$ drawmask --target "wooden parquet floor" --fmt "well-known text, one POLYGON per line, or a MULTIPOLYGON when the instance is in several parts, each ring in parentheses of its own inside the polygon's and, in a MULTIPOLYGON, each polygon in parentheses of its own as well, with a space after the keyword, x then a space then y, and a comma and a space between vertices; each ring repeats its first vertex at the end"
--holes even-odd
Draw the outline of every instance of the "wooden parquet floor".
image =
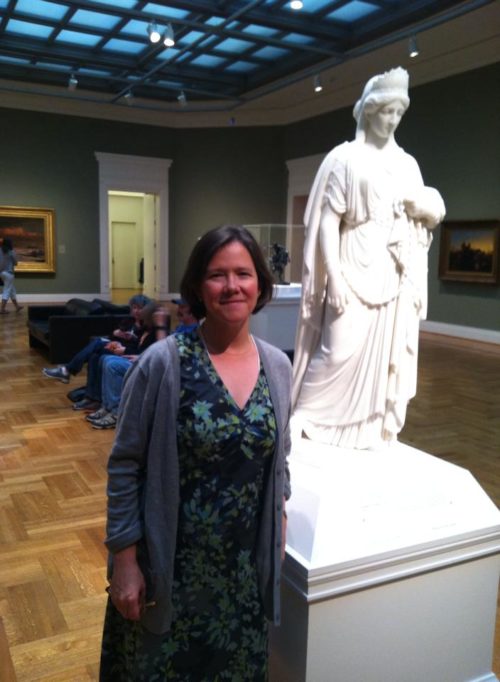
MULTIPOLYGON (((65 397, 69 386, 42 377, 41 368, 48 363, 41 354, 28 348, 25 310, 18 315, 11 313, 0 320, 0 525, 0 682, 82 682, 98 679, 98 664, 102 621, 105 602, 105 552, 102 542, 104 538, 106 463, 114 431, 93 431, 65 397)), ((423 336, 421 347, 419 394, 410 407, 406 425, 401 440, 469 469, 496 503, 500 505, 500 371, 500 349, 460 342, 443 337, 423 336)), ((494 671, 500 675, 500 636, 498 632, 494 671)), ((85 383, 73 378, 70 388, 85 383)))

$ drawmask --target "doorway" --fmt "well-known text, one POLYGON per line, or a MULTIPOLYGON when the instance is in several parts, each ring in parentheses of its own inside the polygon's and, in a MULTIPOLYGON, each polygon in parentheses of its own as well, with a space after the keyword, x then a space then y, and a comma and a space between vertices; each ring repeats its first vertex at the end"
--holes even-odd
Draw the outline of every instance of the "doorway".
MULTIPOLYGON (((159 300, 167 300, 169 291, 168 266, 169 242, 169 194, 168 190, 170 159, 164 159, 95 152, 99 167, 99 212, 100 293, 103 298, 110 298, 112 283, 112 238, 110 224, 109 194, 140 193, 143 197, 143 234, 141 244, 144 251, 144 293, 159 300)), ((129 217, 115 218, 120 222, 135 222, 129 217)), ((136 249, 136 258, 139 254, 140 248, 136 249)))
POLYGON ((158 259, 157 246, 159 239, 157 232, 159 222, 158 218, 159 200, 157 195, 137 192, 109 191, 108 196, 109 236, 110 258, 109 267, 111 296, 113 300, 122 295, 124 289, 130 290, 130 296, 141 292, 153 299, 157 296, 155 277, 158 259))

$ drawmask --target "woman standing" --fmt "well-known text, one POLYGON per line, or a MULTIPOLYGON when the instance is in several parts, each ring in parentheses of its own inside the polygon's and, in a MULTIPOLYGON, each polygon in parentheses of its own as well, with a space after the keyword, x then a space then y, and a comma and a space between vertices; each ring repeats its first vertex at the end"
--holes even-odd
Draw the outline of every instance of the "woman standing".
POLYGON ((394 134, 409 104, 407 71, 399 67, 369 80, 354 110, 357 125, 356 140, 337 146, 328 154, 318 172, 312 188, 305 214, 306 233, 301 311, 295 348, 293 397, 294 419, 310 439, 345 447, 366 448, 395 439, 403 426, 408 402, 416 390, 417 359, 419 320, 426 316, 427 254, 432 238, 430 232, 444 217, 444 205, 438 191, 424 186, 417 161, 396 144, 394 134))
POLYGON ((267 618, 279 623, 280 566, 284 555, 285 499, 291 494, 286 459, 289 448, 289 401, 292 368, 284 353, 250 335, 249 318, 272 298, 272 279, 258 244, 245 228, 227 225, 208 232, 195 245, 182 281, 181 294, 203 325, 158 342, 136 362, 125 379, 117 433, 109 464, 107 546, 110 552, 110 598, 105 620, 100 680, 174 680, 178 682, 228 680, 266 681, 267 677, 267 618))
POLYGON ((14 284, 14 268, 18 261, 12 242, 9 238, 4 238, 2 242, 1 253, 2 259, 0 262, 1 271, 0 276, 3 281, 3 288, 0 314, 7 314, 6 305, 10 297, 18 313, 23 307, 18 304, 16 296, 16 290, 14 284))

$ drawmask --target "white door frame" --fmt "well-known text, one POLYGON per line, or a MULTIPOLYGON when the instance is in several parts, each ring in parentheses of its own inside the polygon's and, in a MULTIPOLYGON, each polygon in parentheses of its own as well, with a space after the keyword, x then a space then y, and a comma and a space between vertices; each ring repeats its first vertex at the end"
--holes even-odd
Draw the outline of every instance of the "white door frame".
POLYGON ((159 210, 157 230, 157 243, 155 269, 155 296, 159 299, 164 299, 168 293, 169 233, 169 170, 172 160, 110 153, 95 152, 99 167, 99 204, 100 292, 104 299, 110 296, 111 274, 109 270, 109 253, 110 249, 109 226, 109 211, 108 192, 113 190, 149 193, 159 195, 159 210))

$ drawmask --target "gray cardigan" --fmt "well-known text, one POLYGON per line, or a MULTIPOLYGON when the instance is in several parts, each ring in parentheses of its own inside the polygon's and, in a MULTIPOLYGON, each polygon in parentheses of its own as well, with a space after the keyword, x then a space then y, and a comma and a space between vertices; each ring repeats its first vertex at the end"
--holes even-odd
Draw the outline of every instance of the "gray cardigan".
MULTIPOLYGON (((117 431, 108 466, 108 512, 106 545, 110 553, 109 576, 112 572, 112 554, 137 543, 138 560, 145 577, 147 589, 146 600, 156 604, 147 608, 141 622, 150 631, 159 634, 168 631, 171 621, 171 591, 173 577, 179 501, 179 478, 176 425, 180 386, 179 360, 175 339, 171 336, 150 347, 130 369, 124 382, 117 431)), ((268 618, 278 625, 280 620, 280 590, 282 499, 290 496, 289 472, 286 458, 290 449, 289 419, 290 415, 291 366, 286 354, 259 339, 255 339, 269 386, 277 423, 277 439, 269 481, 264 492, 263 508, 256 549, 256 558, 260 591, 268 618)))

